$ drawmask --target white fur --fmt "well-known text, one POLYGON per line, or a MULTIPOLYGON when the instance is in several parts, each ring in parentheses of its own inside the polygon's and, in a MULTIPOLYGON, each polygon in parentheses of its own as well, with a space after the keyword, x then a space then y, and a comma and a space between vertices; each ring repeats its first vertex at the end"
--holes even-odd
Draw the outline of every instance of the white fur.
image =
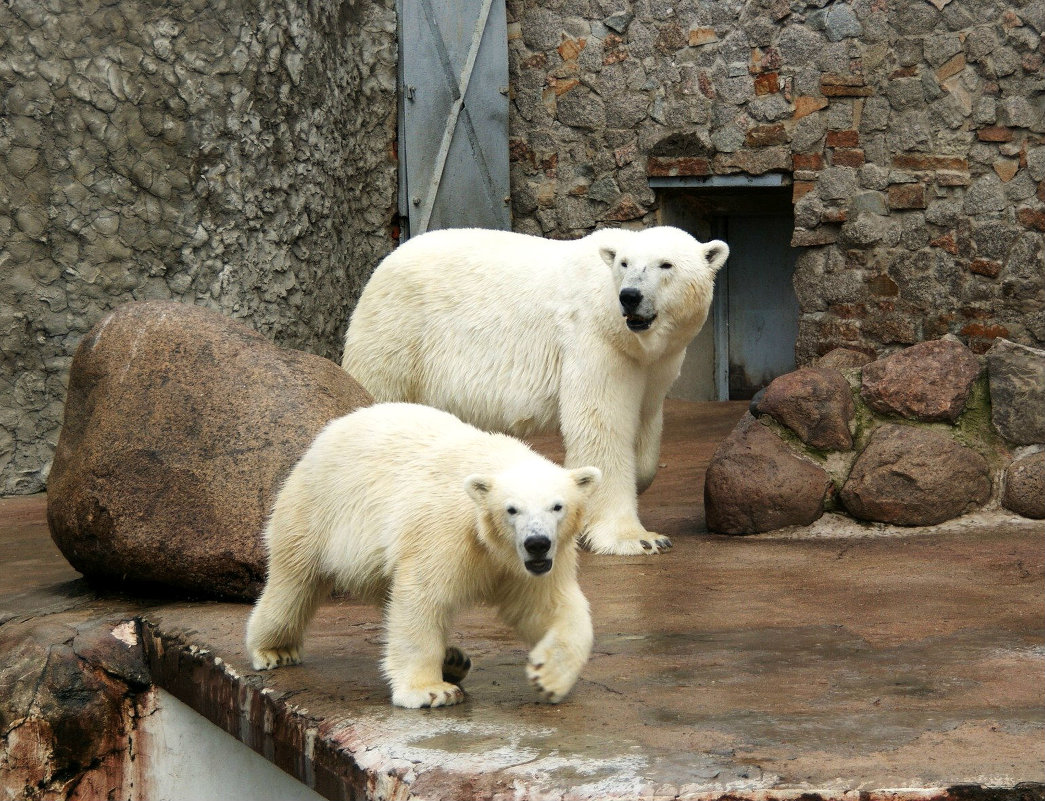
POLYGON ((471 664, 458 649, 447 645, 456 611, 478 603, 492 604, 531 648, 526 674, 544 698, 556 703, 570 691, 591 651, 592 631, 589 608, 576 580, 576 542, 585 513, 584 504, 601 477, 596 467, 565 470, 510 437, 482 432, 439 410, 412 404, 379 404, 330 422, 292 471, 277 499, 265 533, 269 554, 268 581, 247 624, 247 646, 255 670, 299 663, 304 630, 320 600, 333 586, 386 607, 387 643, 383 666, 396 705, 410 707, 453 705, 464 699, 459 684, 471 664), (547 537, 551 567, 538 576, 528 567, 527 537, 539 544, 547 537))
POLYGON ((728 255, 728 246, 718 240, 703 244, 678 228, 658 227, 640 231, 607 228, 575 241, 556 241, 507 232, 472 229, 435 231, 410 240, 387 257, 374 272, 351 318, 342 366, 380 401, 408 401, 442 408, 481 428, 524 436, 558 427, 564 438, 567 466, 596 464, 605 476, 593 497, 585 540, 598 553, 651 553, 670 547, 670 540, 646 531, 637 517, 637 495, 653 481, 659 456, 664 395, 677 377, 688 345, 706 321, 715 275, 728 255), (638 315, 653 321, 647 331, 629 331, 618 296, 625 286, 642 292, 638 315))

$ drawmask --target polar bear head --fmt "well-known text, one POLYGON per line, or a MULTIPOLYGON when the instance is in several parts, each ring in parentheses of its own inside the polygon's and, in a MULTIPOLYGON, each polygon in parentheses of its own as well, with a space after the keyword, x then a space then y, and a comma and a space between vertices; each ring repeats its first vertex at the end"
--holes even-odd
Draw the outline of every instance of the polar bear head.
POLYGON ((602 475, 595 466, 566 470, 536 455, 492 475, 472 474, 465 479, 465 489, 479 509, 481 539, 504 565, 535 576, 551 572, 556 557, 573 546, 582 526, 586 500, 602 475))
POLYGON ((620 236, 599 247, 600 255, 613 272, 617 288, 620 311, 629 330, 636 333, 645 332, 658 325, 668 325, 688 332, 694 324, 698 327, 703 324, 710 306, 715 275, 729 256, 729 247, 718 239, 703 244, 684 231, 673 227, 661 226, 643 230, 628 236, 620 236))

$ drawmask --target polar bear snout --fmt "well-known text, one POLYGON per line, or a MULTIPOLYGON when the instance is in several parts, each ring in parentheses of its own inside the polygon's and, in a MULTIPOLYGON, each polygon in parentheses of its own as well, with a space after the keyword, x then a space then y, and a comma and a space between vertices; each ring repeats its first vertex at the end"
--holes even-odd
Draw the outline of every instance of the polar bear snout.
POLYGON ((527 537, 524 542, 524 547, 526 551, 531 557, 538 558, 542 558, 546 556, 551 546, 551 541, 547 536, 541 535, 533 535, 527 537))
POLYGON ((541 521, 531 520, 519 534, 516 544, 521 540, 521 546, 518 550, 523 566, 534 575, 542 575, 552 569, 554 540, 549 536, 547 526, 541 525, 541 521))
POLYGON ((541 575, 550 571, 554 560, 548 555, 553 542, 544 534, 537 534, 526 537, 523 544, 527 557, 524 562, 527 571, 535 575, 541 575))
POLYGON ((633 313, 637 310, 643 299, 643 295, 641 291, 634 287, 625 287, 620 290, 619 297, 620 304, 625 314, 629 314, 633 313))
POLYGON ((636 332, 648 330, 657 316, 652 309, 652 305, 640 289, 633 286, 625 286, 619 292, 618 297, 622 314, 625 318, 626 325, 632 331, 636 332))

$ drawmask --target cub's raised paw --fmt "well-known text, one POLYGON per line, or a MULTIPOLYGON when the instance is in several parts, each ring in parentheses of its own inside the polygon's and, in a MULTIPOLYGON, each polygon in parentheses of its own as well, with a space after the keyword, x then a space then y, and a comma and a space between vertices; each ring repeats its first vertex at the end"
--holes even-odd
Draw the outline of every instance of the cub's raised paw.
POLYGON ((532 656, 526 667, 526 674, 531 684, 538 692, 544 700, 553 703, 559 703, 571 690, 577 678, 575 673, 558 669, 553 661, 545 663, 536 661, 532 656))
POLYGON ((465 698, 464 691, 456 685, 444 682, 421 688, 393 691, 392 703, 397 706, 408 708, 425 708, 449 706, 461 703, 465 698))
POLYGON ((252 652, 251 657, 252 667, 256 670, 266 670, 284 666, 300 664, 301 660, 300 649, 296 646, 271 649, 259 649, 252 652))
POLYGON ((450 646, 445 651, 442 669, 442 677, 444 682, 459 685, 465 678, 469 672, 471 667, 471 661, 469 657, 457 647, 450 646))

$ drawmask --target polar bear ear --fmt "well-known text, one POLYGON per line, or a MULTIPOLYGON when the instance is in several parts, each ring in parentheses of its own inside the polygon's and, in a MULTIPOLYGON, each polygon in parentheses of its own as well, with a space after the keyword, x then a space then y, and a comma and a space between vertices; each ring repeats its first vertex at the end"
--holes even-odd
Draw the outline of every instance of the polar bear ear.
POLYGON ((599 248, 600 255, 607 265, 612 267, 616 257, 616 250, 610 247, 603 246, 599 248))
POLYGON ((601 480, 602 474, 600 470, 593 466, 587 466, 569 471, 571 477, 576 485, 586 492, 590 492, 601 480))
POLYGON ((471 474, 464 480, 464 487, 469 496, 480 506, 485 505, 485 500, 493 485, 493 479, 489 477, 478 474, 471 474))
POLYGON ((727 244, 720 240, 714 240, 705 244, 705 256, 708 266, 713 274, 717 272, 724 264, 730 252, 727 244))

